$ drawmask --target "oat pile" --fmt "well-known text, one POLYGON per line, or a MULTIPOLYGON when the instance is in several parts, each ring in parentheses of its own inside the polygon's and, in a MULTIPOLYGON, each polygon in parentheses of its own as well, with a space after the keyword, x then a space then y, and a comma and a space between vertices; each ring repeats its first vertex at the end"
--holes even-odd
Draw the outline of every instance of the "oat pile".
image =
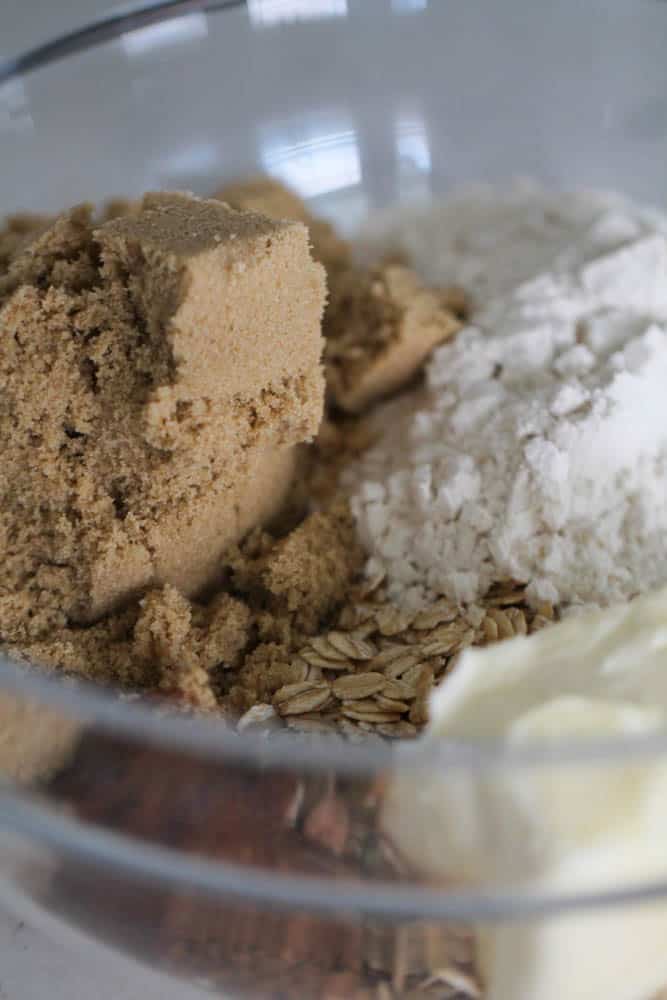
MULTIPOLYGON (((250 686, 250 697, 255 702, 238 721, 241 727, 268 721, 278 715, 290 729, 308 733, 340 732, 353 741, 414 736, 427 721, 428 701, 433 685, 441 680, 454 664, 457 655, 464 648, 535 631, 554 619, 554 610, 546 604, 536 612, 527 606, 525 590, 513 587, 493 589, 483 604, 462 608, 444 599, 417 613, 401 611, 387 601, 384 587, 376 580, 376 589, 366 583, 358 588, 328 629, 297 648, 287 664, 274 666, 270 673, 261 670, 257 687, 250 686), (280 679, 286 682, 275 688, 280 679)), ((242 705, 249 694, 245 669, 240 672, 241 690, 231 689, 242 705)))

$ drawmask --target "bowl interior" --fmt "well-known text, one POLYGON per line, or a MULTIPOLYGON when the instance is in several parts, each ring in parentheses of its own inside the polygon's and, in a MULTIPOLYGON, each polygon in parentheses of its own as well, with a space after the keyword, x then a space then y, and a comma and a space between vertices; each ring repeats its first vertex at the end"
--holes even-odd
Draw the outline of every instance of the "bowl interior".
POLYGON ((455 3, 420 0, 258 0, 193 3, 171 0, 130 16, 116 17, 0 70, 0 137, 3 149, 0 201, 1 210, 56 210, 75 202, 168 187, 213 191, 223 177, 260 170, 274 173, 348 229, 383 205, 469 182, 504 180, 519 173, 559 186, 611 186, 648 201, 663 202, 667 193, 667 63, 664 58, 667 10, 658 2, 629 6, 616 0, 567 1, 546 7, 523 0, 455 3))
MULTIPOLYGON (((546 8, 525 0, 446 2, 419 0, 265 0, 192 2, 173 0, 110 18, 0 67, 0 211, 56 211, 77 201, 136 194, 153 188, 183 188, 212 193, 225 178, 261 171, 277 175, 348 233, 381 208, 476 181, 503 181, 522 174, 561 187, 605 186, 660 205, 667 201, 667 59, 667 7, 656 2, 630 8, 619 0, 566 1, 546 8)), ((63 709, 90 718, 105 712, 109 727, 144 725, 142 714, 89 695, 73 698, 30 677, 31 696, 62 699, 63 709)), ((22 675, 0 666, 5 687, 22 687, 22 675)), ((202 745, 220 750, 224 743, 210 735, 202 745)), ((358 762, 361 754, 354 750, 347 760, 358 762)))

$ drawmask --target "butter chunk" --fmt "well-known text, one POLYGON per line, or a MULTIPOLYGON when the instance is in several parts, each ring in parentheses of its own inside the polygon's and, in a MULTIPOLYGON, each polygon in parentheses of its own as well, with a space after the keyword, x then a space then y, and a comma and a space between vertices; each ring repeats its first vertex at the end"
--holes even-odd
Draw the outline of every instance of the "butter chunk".
POLYGON ((351 413, 359 413, 379 399, 395 392, 414 377, 435 347, 452 336, 462 325, 450 305, 449 293, 427 288, 412 270, 402 266, 388 265, 371 271, 349 270, 334 283, 324 325, 327 383, 334 402, 342 409, 351 413))
POLYGON ((294 470, 293 446, 314 436, 323 411, 321 318, 325 299, 324 271, 310 256, 307 231, 299 222, 278 222, 182 194, 148 195, 130 214, 95 226, 85 205, 66 214, 12 259, 0 283, 0 555, 4 563, 0 591, 0 638, 10 642, 36 638, 69 621, 93 621, 148 586, 172 584, 191 596, 216 580, 221 552, 254 526, 278 512, 294 470))

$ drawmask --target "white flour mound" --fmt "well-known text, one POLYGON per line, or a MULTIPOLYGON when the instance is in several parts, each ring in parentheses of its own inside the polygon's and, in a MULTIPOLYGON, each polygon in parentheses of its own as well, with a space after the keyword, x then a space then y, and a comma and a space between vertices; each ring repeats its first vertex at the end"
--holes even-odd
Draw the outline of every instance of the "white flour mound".
POLYGON ((495 581, 511 578, 527 583, 534 601, 608 604, 667 581, 667 217, 604 193, 556 194, 524 186, 503 193, 480 188, 385 223, 380 242, 407 250, 418 270, 434 283, 459 283, 473 292, 475 308, 471 323, 451 342, 436 350, 427 368, 427 388, 386 407, 377 418, 383 433, 377 445, 348 473, 347 481, 362 540, 371 554, 369 571, 386 570, 393 599, 411 607, 440 594, 472 602, 495 581))

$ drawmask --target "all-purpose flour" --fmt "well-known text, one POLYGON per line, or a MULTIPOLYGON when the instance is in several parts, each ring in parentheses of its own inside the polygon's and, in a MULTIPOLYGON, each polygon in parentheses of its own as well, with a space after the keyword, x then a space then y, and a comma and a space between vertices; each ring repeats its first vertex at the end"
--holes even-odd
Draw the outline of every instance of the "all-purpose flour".
POLYGON ((599 193, 559 195, 524 186, 502 193, 480 188, 410 214, 405 211, 380 229, 381 242, 402 246, 426 278, 441 284, 456 282, 471 290, 475 303, 471 323, 456 338, 436 351, 427 367, 427 388, 388 406, 378 417, 382 438, 349 475, 354 510, 362 539, 372 554, 370 570, 386 569, 393 598, 412 606, 439 593, 472 602, 496 580, 512 578, 528 583, 531 598, 561 603, 603 603, 627 597, 667 580, 667 218, 629 203, 618 196, 599 193))

